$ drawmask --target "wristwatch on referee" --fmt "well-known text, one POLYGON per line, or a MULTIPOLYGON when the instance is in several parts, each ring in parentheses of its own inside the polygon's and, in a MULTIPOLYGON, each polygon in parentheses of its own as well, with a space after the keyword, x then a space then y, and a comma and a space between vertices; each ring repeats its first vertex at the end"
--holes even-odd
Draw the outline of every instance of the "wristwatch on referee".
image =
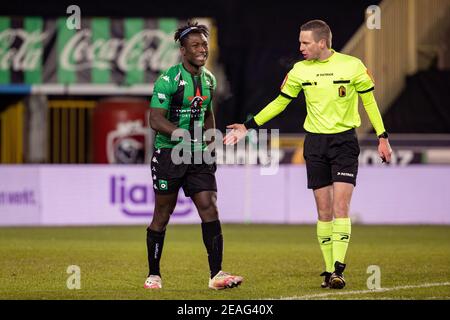
POLYGON ((378 136, 379 140, 381 138, 383 138, 387 139, 388 138, 388 134, 386 131, 384 132, 378 136))

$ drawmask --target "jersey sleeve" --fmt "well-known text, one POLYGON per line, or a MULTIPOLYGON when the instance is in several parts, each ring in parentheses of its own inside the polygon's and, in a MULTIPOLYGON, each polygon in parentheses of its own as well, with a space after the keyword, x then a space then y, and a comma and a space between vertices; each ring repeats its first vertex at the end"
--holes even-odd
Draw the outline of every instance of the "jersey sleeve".
POLYGON ((289 72, 286 76, 282 84, 280 89, 283 96, 293 99, 296 98, 302 89, 301 82, 299 75, 299 69, 298 65, 295 65, 289 72))
POLYGON ((279 96, 270 103, 257 114, 254 118, 254 120, 258 126, 260 126, 272 119, 285 110, 285 109, 292 100, 292 99, 286 97, 281 94, 279 96))
POLYGON ((356 67, 355 75, 354 84, 356 91, 360 94, 368 92, 374 90, 374 82, 368 70, 363 63, 359 60, 358 61, 356 67))
POLYGON ((216 77, 215 79, 214 75, 210 74, 211 76, 211 82, 212 80, 211 89, 211 97, 210 102, 207 107, 207 110, 210 111, 213 109, 213 102, 214 94, 216 90, 217 84, 216 77))
POLYGON ((373 92, 365 92, 367 93, 360 94, 364 107, 368 115, 369 119, 373 126, 375 130, 377 136, 381 135, 382 133, 386 131, 383 122, 379 109, 374 96, 373 92))
POLYGON ((173 94, 171 86, 171 80, 169 76, 164 72, 156 81, 154 86, 153 93, 150 104, 150 107, 157 108, 167 109, 168 111, 171 99, 171 95, 173 94))

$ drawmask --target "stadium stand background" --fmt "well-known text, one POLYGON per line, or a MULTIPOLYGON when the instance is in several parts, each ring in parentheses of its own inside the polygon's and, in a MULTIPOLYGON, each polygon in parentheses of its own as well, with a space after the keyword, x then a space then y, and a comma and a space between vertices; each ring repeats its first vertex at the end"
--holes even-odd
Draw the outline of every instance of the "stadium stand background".
MULTIPOLYGON (((220 84, 215 106, 217 127, 223 131, 226 125, 235 122, 241 122, 259 110, 278 94, 279 87, 285 75, 300 56, 298 50, 298 38, 299 26, 305 21, 316 18, 327 20, 333 31, 333 46, 336 50, 356 55, 364 60, 374 75, 377 87, 376 95, 388 129, 391 133, 404 134, 425 133, 450 134, 450 109, 448 105, 449 83, 448 79, 449 57, 448 42, 449 0, 427 1, 423 0, 367 1, 347 1, 303 4, 297 1, 260 2, 254 1, 228 1, 224 2, 196 1, 194 11, 190 2, 145 2, 132 0, 127 2, 95 3, 88 1, 77 1, 83 17, 146 17, 150 18, 169 17, 184 19, 194 16, 213 18, 217 26, 218 62, 222 72, 217 72, 220 84), (379 4, 382 9, 382 29, 370 32, 365 26, 365 13, 368 6, 379 4), (391 71, 392 64, 400 70, 391 71)), ((8 129, 18 133, 18 144, 12 149, 3 133, 2 163, 44 162, 55 163, 92 163, 92 140, 88 132, 76 140, 86 142, 77 147, 82 157, 56 156, 54 143, 58 143, 58 127, 54 128, 45 118, 41 122, 47 126, 50 137, 38 139, 38 135, 28 135, 24 131, 26 124, 9 120, 27 117, 28 104, 33 105, 32 97, 9 94, 1 94, 0 109, 3 115, 3 127, 8 124, 8 129), (30 155, 30 150, 34 145, 34 152, 30 155), (4 150, 9 150, 6 157, 4 150)), ((294 163, 303 161, 294 160, 301 152, 302 123, 306 113, 304 99, 302 93, 281 115, 266 124, 263 128, 278 128, 283 136, 280 147, 291 148, 289 157, 294 163)), ((41 2, 22 1, 20 7, 11 2, 1 2, 0 14, 7 16, 33 16, 54 17, 65 16, 66 9, 70 2, 45 1, 41 2)), ((48 97, 57 101, 48 104, 50 122, 53 116, 63 116, 66 105, 61 100, 78 99, 77 111, 89 126, 94 101, 105 96, 60 96, 48 97)), ((361 112, 363 124, 359 131, 362 147, 374 147, 374 139, 369 122, 365 113, 361 112)), ((425 157, 422 152, 411 151, 419 143, 416 135, 412 140, 403 146, 409 148, 411 163, 420 163, 425 157)), ((421 143, 423 148, 430 146, 446 149, 450 148, 447 136, 442 135, 421 143)))
MULTIPOLYGON (((215 25, 210 40, 220 50, 213 52, 220 68, 213 71, 219 79, 218 101, 215 105, 218 128, 224 130, 225 125, 242 121, 259 110, 278 94, 280 85, 286 73, 299 58, 298 34, 300 25, 307 20, 319 18, 328 21, 333 31, 333 48, 360 57, 371 70, 375 78, 377 99, 385 118, 394 152, 388 168, 383 168, 377 150, 377 140, 361 111, 363 123, 358 133, 360 143, 361 185, 351 214, 361 223, 417 223, 450 224, 448 212, 448 192, 450 155, 448 91, 447 47, 443 46, 449 19, 449 0, 419 0, 312 2, 279 1, 270 3, 230 1, 215 3, 203 1, 189 2, 98 2, 78 1, 83 18, 104 17, 122 19, 139 18, 170 21, 172 27, 193 16, 212 19, 215 25), (381 10, 381 30, 368 30, 365 25, 366 7, 379 3, 381 10), (381 202, 372 196, 379 193, 380 181, 394 181, 385 186, 386 200, 381 202), (427 164, 448 164, 443 166, 431 166, 427 164)), ((0 93, 0 183, 0 201, 3 225, 30 224, 133 224, 146 222, 153 209, 153 194, 147 165, 88 165, 103 163, 142 164, 142 162, 114 162, 97 159, 99 149, 105 150, 105 144, 94 147, 95 133, 100 126, 93 125, 96 112, 109 108, 99 108, 106 94, 71 95, 66 94, 38 95, 0 93), (7 165, 20 163, 32 164, 28 166, 7 165), (69 209, 67 203, 78 203, 69 209)), ((306 180, 304 167, 289 164, 303 164, 303 134, 302 123, 305 116, 305 101, 299 96, 282 115, 263 126, 281 130, 279 144, 274 146, 282 155, 278 173, 267 177, 261 174, 259 165, 219 166, 217 180, 222 185, 220 209, 226 222, 313 223, 314 204, 310 193, 298 183, 306 180), (270 201, 266 200, 267 190, 274 190, 281 195, 270 201)), ((24 0, 20 4, 0 2, 0 17, 25 17, 43 17, 49 20, 59 17, 62 32, 69 2, 44 1, 39 3, 24 0)), ((182 198, 177 206, 179 216, 175 219, 181 223, 191 223, 197 220, 191 201, 182 198)), ((150 94, 140 94, 141 104, 147 110, 150 94)), ((148 163, 151 156, 137 156, 148 163)), ((56 83, 66 89, 72 84, 56 83)), ((18 73, 13 81, 24 75, 18 73)), ((246 159, 238 164, 249 164, 246 159)))
MULTIPOLYGON (((319 18, 326 20, 333 30, 333 47, 340 50, 364 21, 364 14, 366 6, 380 2, 366 0, 354 2, 349 0, 337 2, 328 1, 327 4, 310 2, 307 6, 297 1, 260 2, 256 1, 202 1, 195 1, 195 11, 191 2, 132 1, 123 2, 93 3, 89 1, 78 1, 83 16, 134 17, 165 17, 188 18, 193 16, 214 18, 217 24, 218 40, 220 51, 219 62, 223 65, 228 83, 221 83, 221 87, 227 85, 228 91, 224 92, 217 107, 216 121, 219 129, 224 129, 227 124, 238 121, 243 121, 250 113, 254 113, 275 97, 283 78, 294 62, 300 59, 298 48, 298 36, 300 24, 310 19, 319 18)), ((24 1, 22 6, 18 6, 11 2, 1 2, 0 11, 2 15, 37 16, 51 17, 64 16, 68 5, 73 3, 65 1, 44 1, 40 2, 24 1)), ((270 123, 271 127, 281 128, 282 132, 298 132, 302 129, 300 124, 305 115, 304 101, 300 99, 293 103, 279 119, 275 119, 270 123)))

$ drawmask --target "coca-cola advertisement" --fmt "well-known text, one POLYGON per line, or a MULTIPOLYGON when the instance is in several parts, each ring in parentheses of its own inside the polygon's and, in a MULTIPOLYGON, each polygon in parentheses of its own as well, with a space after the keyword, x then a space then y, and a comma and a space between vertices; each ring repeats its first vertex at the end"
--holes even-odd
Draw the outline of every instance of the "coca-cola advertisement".
POLYGON ((4 17, 0 18, 0 84, 112 84, 121 85, 150 84, 154 82, 161 72, 179 61, 179 49, 173 38, 174 31, 187 21, 169 18, 152 19, 134 18, 113 19, 109 18, 82 18, 79 28, 69 28, 66 23, 67 17, 52 19, 46 19, 39 17, 4 17))

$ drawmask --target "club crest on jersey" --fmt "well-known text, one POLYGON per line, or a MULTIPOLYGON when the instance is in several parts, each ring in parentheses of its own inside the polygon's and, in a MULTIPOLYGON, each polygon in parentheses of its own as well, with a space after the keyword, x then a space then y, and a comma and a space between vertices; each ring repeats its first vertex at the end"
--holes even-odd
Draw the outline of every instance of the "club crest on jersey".
POLYGON ((168 190, 168 184, 167 180, 159 179, 158 182, 158 189, 161 190, 168 190))
POLYGON ((338 90, 339 97, 345 97, 346 95, 346 88, 344 86, 340 86, 338 90))
POLYGON ((197 108, 201 107, 204 100, 208 98, 208 96, 201 96, 201 94, 199 88, 197 88, 195 96, 188 97, 188 98, 191 103, 191 108, 197 108))

